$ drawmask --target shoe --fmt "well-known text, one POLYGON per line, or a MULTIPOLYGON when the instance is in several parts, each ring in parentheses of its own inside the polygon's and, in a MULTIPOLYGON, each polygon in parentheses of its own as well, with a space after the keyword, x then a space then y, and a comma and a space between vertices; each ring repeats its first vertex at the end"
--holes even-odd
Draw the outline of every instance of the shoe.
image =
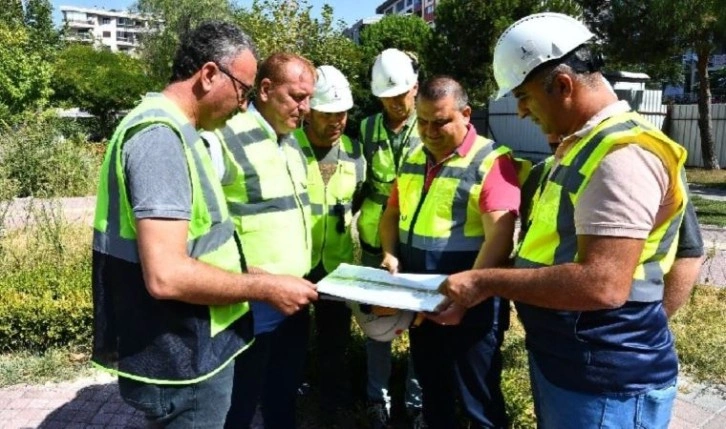
POLYGON ((371 403, 367 409, 367 415, 370 429, 387 429, 388 427, 390 417, 387 409, 385 403, 371 403))
POLYGON ((408 409, 407 412, 410 424, 411 429, 425 429, 429 426, 427 426, 421 409, 408 409))

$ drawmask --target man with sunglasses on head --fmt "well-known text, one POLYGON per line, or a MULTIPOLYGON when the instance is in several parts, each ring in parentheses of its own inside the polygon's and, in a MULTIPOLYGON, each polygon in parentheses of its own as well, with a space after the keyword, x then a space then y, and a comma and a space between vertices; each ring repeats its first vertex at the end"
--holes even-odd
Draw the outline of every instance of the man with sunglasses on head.
POLYGON ((235 110, 247 108, 234 81, 253 83, 258 62, 252 40, 235 25, 219 21, 204 22, 182 39, 173 63, 171 81, 161 93, 149 93, 122 121, 112 137, 102 167, 94 225, 93 264, 94 339, 92 360, 96 365, 118 375, 120 394, 127 403, 142 411, 152 427, 222 427, 230 404, 235 357, 246 352, 253 335, 248 300, 264 301, 286 314, 291 314, 317 296, 312 284, 296 277, 264 274, 242 274, 245 266, 219 181, 198 130, 221 127, 235 110))
MULTIPOLYGON (((296 54, 275 53, 261 63, 257 74, 255 99, 247 111, 235 115, 214 134, 221 144, 222 185, 227 204, 244 251, 243 255, 248 265, 263 273, 283 274, 301 278, 310 272, 312 246, 311 237, 311 211, 307 188, 308 179, 306 159, 292 134, 308 111, 315 80, 315 68, 308 60, 296 54)), ((295 397, 302 378, 307 348, 309 320, 308 306, 301 304, 293 315, 283 313, 263 301, 252 301, 255 341, 247 352, 236 361, 232 401, 225 428, 249 428, 259 402, 266 428, 295 428, 295 397)), ((309 299, 314 300, 318 297, 313 285, 309 284, 309 299)))
MULTIPOLYGON (((304 127, 295 131, 294 135, 307 159, 308 171, 308 191, 312 212, 312 270, 305 278, 315 283, 337 268, 340 263, 353 263, 353 241, 351 233, 352 218, 357 208, 353 206, 365 178, 365 162, 359 145, 343 134, 347 120, 347 111, 353 107, 353 100, 349 82, 341 72, 333 66, 324 65, 317 68, 317 78, 304 127)), ((351 311, 344 301, 320 300, 314 303, 318 378, 321 427, 330 428, 353 428, 354 422, 350 414, 353 404, 349 370, 345 356, 351 334, 351 311)))

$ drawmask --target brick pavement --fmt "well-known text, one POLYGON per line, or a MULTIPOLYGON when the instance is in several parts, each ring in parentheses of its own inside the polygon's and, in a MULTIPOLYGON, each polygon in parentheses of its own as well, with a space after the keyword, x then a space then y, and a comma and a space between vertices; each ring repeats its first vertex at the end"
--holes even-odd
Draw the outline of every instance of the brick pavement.
MULTIPOLYGON (((94 376, 73 381, 40 385, 19 385, 0 388, 0 429, 21 429, 32 428, 55 429, 107 428, 145 428, 145 423, 141 414, 128 406, 119 397, 117 384, 112 376, 98 371, 94 376)), ((726 429, 726 386, 710 386, 693 383, 682 376, 670 429, 726 429)), ((263 429, 262 422, 256 419, 252 429, 263 429)))

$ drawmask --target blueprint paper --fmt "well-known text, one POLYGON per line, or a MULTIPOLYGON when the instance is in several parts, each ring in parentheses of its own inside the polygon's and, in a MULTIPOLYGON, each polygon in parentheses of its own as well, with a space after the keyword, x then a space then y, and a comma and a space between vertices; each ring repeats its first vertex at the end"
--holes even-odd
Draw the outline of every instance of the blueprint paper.
POLYGON ((431 274, 399 274, 393 275, 382 269, 345 264, 341 265, 316 284, 319 292, 335 296, 351 301, 394 308, 416 311, 432 311, 447 298, 436 290, 443 281, 447 275, 431 274))

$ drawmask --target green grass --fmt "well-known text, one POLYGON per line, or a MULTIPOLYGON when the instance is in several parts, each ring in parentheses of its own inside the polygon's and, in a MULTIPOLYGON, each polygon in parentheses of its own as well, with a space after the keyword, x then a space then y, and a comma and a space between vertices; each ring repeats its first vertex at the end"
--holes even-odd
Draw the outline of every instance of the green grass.
POLYGON ((721 201, 711 200, 693 195, 691 199, 695 207, 699 223, 709 225, 714 225, 722 227, 726 227, 726 201, 721 201))
POLYGON ((674 317, 670 323, 671 327, 676 339, 676 346, 683 371, 698 381, 706 381, 721 384, 726 384, 726 325, 726 288, 701 285, 695 288, 689 301, 674 317))
POLYGON ((24 352, 0 355, 0 387, 22 383, 37 384, 75 379, 92 374, 92 370, 87 358, 87 354, 67 349, 52 349, 40 354, 35 354, 24 352))

